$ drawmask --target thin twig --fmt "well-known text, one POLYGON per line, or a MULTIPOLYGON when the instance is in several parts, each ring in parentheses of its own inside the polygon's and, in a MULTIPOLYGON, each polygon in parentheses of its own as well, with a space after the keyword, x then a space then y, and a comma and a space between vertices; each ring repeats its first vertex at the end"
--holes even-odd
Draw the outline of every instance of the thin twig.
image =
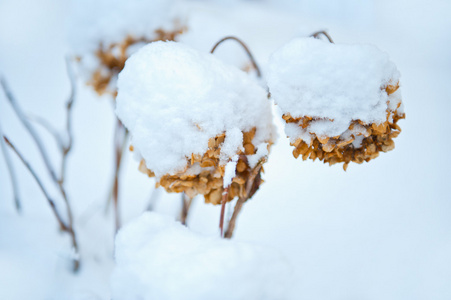
MULTIPOLYGON (((72 111, 73 106, 76 96, 76 82, 75 77, 73 71, 71 67, 70 60, 66 57, 66 66, 67 72, 69 79, 71 88, 68 100, 66 104, 66 133, 68 140, 62 149, 62 154, 60 172, 60 178, 55 181, 58 186, 64 201, 66 205, 66 210, 68 217, 68 232, 71 236, 72 240, 72 244, 77 254, 78 254, 78 246, 74 230, 73 223, 73 215, 68 197, 64 187, 66 171, 67 159, 68 155, 72 148, 73 141, 72 120, 72 111)), ((80 261, 76 260, 75 259, 74 264, 74 271, 78 271, 80 261)))
POLYGON ((261 75, 261 73, 260 69, 257 64, 251 52, 245 43, 236 37, 232 36, 229 36, 225 37, 216 43, 210 52, 210 53, 214 53, 214 52, 218 46, 222 43, 227 40, 234 40, 236 41, 243 47, 247 54, 251 62, 257 73, 257 75, 260 79, 261 75))
POLYGON ((67 231, 68 227, 63 220, 58 211, 54 202, 45 188, 43 184, 37 175, 35 171, 28 162, 12 143, 10 141, 6 136, 2 136, 7 145, 12 149, 22 162, 31 174, 37 183, 43 193, 49 204, 62 230, 67 231))
POLYGON ((263 163, 267 160, 262 159, 258 164, 252 171, 247 181, 245 189, 245 194, 243 197, 239 197, 236 204, 231 218, 229 221, 228 227, 223 237, 230 239, 233 235, 234 230, 236 226, 236 222, 239 215, 245 202, 252 197, 258 187, 260 183, 260 174, 263 163), (257 183, 257 188, 256 186, 257 183))
POLYGON ((249 198, 253 196, 253 193, 256 192, 252 190, 254 187, 255 182, 260 173, 263 164, 266 160, 267 159, 262 159, 254 169, 253 169, 247 182, 246 189, 246 197, 249 198))
POLYGON ((309 36, 316 38, 319 38, 320 35, 324 35, 329 41, 330 43, 334 43, 334 42, 330 36, 326 31, 318 31, 314 33, 309 36))
POLYGON ((65 146, 63 141, 59 133, 48 121, 41 117, 34 115, 28 115, 28 119, 42 126, 55 140, 60 150, 63 150, 65 146))
POLYGON ((228 196, 228 187, 226 187, 223 192, 222 195, 221 210, 220 217, 220 221, 219 225, 221 237, 223 237, 224 222, 225 214, 225 206, 227 202, 228 196))
POLYGON ((114 179, 112 191, 112 196, 115 218, 115 228, 117 232, 121 226, 119 210, 119 181, 120 173, 122 162, 123 155, 128 139, 128 132, 118 118, 117 123, 115 134, 115 166, 114 179))
POLYGON ((243 206, 247 199, 243 197, 241 197, 237 200, 232 216, 229 221, 228 227, 224 235, 224 238, 226 238, 230 239, 232 236, 236 225, 236 221, 241 210, 243 206))
POLYGON ((118 119, 118 122, 115 131, 115 166, 113 180, 111 184, 111 189, 110 187, 105 207, 105 213, 107 213, 112 199, 113 199, 113 195, 117 185, 119 184, 119 174, 122 164, 122 159, 127 145, 129 132, 122 124, 118 119), (126 130, 121 136, 119 133, 119 126, 126 130), (118 153, 120 153, 120 157, 118 162, 118 153), (121 146, 119 151, 119 143, 121 146))
POLYGON ((62 149, 62 160, 60 174, 60 182, 64 182, 66 170, 67 161, 67 157, 72 148, 73 140, 73 131, 72 127, 73 111, 73 106, 76 96, 76 82, 75 77, 69 58, 66 58, 66 66, 71 88, 69 98, 66 104, 66 130, 68 141, 66 145, 62 149))
POLYGON ((14 201, 16 209, 20 214, 21 211, 21 205, 18 186, 17 178, 15 170, 7 149, 3 137, 3 132, 0 123, 0 148, 2 152, 5 159, 8 170, 10 177, 13 193, 14 201))
POLYGON ((186 225, 187 218, 190 210, 193 199, 194 198, 191 198, 187 197, 185 193, 182 193, 181 197, 182 203, 182 207, 180 219, 181 220, 181 224, 186 225))
POLYGON ((32 125, 26 117, 11 91, 5 80, 2 78, 0 78, 0 83, 8 100, 22 123, 30 134, 35 142, 43 159, 49 173, 53 180, 57 182, 57 177, 55 172, 52 166, 48 155, 38 134, 32 125))

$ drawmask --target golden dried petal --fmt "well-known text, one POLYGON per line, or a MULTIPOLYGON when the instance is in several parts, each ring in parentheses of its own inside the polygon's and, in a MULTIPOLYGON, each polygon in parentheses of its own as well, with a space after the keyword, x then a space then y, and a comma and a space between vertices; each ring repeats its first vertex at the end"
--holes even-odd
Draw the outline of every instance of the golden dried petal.
POLYGON ((322 149, 326 152, 330 152, 333 151, 334 147, 335 149, 335 145, 331 142, 326 143, 328 144, 322 145, 322 149))
POLYGON ((255 154, 255 148, 253 144, 249 143, 250 144, 246 144, 244 145, 245 153, 246 155, 250 155, 255 154))
POLYGON ((317 137, 317 138, 321 144, 327 144, 330 138, 331 137, 324 136, 326 137, 317 137))
POLYGON ((392 94, 397 91, 399 87, 399 83, 395 84, 397 85, 388 85, 385 89, 388 95, 392 94))
POLYGON ((200 165, 202 168, 213 167, 215 166, 215 161, 213 159, 209 158, 204 158, 201 163, 200 165))
POLYGON ((395 148, 395 145, 393 140, 390 139, 384 143, 381 147, 382 151, 385 152, 392 150, 395 148))

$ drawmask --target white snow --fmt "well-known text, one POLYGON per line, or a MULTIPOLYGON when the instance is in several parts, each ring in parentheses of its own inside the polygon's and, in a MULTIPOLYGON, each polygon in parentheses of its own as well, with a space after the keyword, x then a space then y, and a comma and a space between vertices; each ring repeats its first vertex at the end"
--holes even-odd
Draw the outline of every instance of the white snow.
POLYGON ((208 148, 208 140, 225 132, 226 138, 221 147, 221 164, 226 164, 242 147, 243 133, 257 127, 257 133, 253 141, 253 145, 261 145, 271 141, 274 138, 271 107, 266 91, 252 78, 237 68, 223 63, 211 54, 200 52, 180 43, 170 42, 155 42, 142 48, 127 61, 124 69, 119 75, 116 114, 130 132, 135 149, 145 160, 148 168, 158 176, 184 171, 187 166, 187 159, 193 154, 203 155, 208 148))
POLYGON ((269 155, 267 144, 261 144, 257 146, 257 152, 253 155, 248 155, 248 161, 250 168, 254 168, 260 161, 269 155))
MULTIPOLYGON (((268 84, 272 97, 283 113, 290 113, 294 118, 308 116, 318 119, 312 122, 306 131, 321 136, 337 136, 346 131, 352 120, 360 120, 366 123, 380 123, 386 120, 387 101, 389 97, 384 89, 389 84, 397 85, 400 75, 394 63, 390 61, 388 55, 374 46, 368 45, 346 44, 334 44, 327 41, 311 38, 296 38, 285 45, 271 56, 268 68, 268 84)), ((391 97, 391 105, 396 106, 400 102, 400 98, 391 97)), ((293 133, 292 128, 287 131, 293 133)))
POLYGON ((112 278, 112 300, 119 300, 145 300, 149 299, 170 300, 209 300, 213 299, 222 300, 253 299, 257 300, 270 299, 286 299, 291 280, 291 269, 283 257, 273 250, 260 246, 196 234, 171 218, 154 213, 145 213, 119 231, 116 240, 116 250, 115 254, 116 266, 112 278))
POLYGON ((226 188, 232 183, 232 181, 236 174, 236 168, 239 157, 240 156, 236 155, 232 158, 232 160, 226 164, 225 169, 223 180, 223 187, 226 188))

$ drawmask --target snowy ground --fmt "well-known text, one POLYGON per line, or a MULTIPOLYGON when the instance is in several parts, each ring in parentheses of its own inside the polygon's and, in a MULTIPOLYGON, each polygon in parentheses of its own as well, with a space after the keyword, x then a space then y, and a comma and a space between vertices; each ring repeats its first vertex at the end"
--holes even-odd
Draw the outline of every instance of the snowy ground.
MULTIPOLYGON (((451 129, 450 110, 451 57, 450 53, 451 2, 436 0, 424 4, 420 1, 348 1, 254 1, 240 2, 195 3, 192 15, 193 41, 198 39, 198 48, 207 52, 212 44, 226 34, 237 34, 248 43, 263 68, 270 54, 291 38, 320 29, 328 29, 336 42, 355 43, 371 43, 388 52, 402 74, 402 91, 408 119, 400 122, 403 131, 396 141, 396 149, 367 164, 350 166, 345 174, 340 166, 329 167, 320 163, 295 160, 282 130, 265 169, 265 182, 252 200, 246 204, 238 222, 235 239, 269 247, 280 251, 290 262, 295 272, 295 284, 291 292, 293 299, 451 299, 451 193, 448 186, 451 178, 451 158, 446 153, 450 146, 449 133, 451 129)), ((4 160, 0 158, 0 299, 110 299, 110 278, 113 268, 113 219, 110 211, 105 217, 104 208, 112 171, 112 144, 114 120, 110 100, 98 98, 80 83, 75 110, 75 145, 69 161, 68 192, 73 204, 83 266, 76 276, 68 271, 69 240, 56 231, 56 222, 38 188, 18 160, 14 159, 19 175, 24 212, 19 217, 14 210, 11 190, 4 160)), ((70 90, 65 73, 64 57, 68 52, 65 24, 69 13, 67 2, 54 0, 32 1, 26 0, 4 1, 0 2, 0 72, 7 79, 20 102, 28 112, 47 118, 62 129, 64 122, 64 102, 70 90)), ((124 223, 136 217, 145 209, 154 183, 137 171, 137 164, 129 154, 124 170, 121 207, 124 223)), ((27 134, 0 92, 0 120, 4 130, 40 172, 44 170, 27 134)), ((217 231, 219 209, 196 200, 188 222, 193 231, 214 235, 217 231)), ((156 211, 175 215, 180 201, 178 195, 163 195, 156 204, 156 211)), ((53 146, 51 138, 41 131, 48 144, 53 146)))

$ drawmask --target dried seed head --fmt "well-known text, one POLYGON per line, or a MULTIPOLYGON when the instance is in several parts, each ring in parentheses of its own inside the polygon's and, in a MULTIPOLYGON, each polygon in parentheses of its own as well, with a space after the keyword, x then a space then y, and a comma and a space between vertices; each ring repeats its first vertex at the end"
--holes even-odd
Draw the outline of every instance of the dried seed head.
POLYGON ((125 66, 125 63, 131 54, 129 50, 130 48, 139 44, 145 44, 157 41, 175 41, 178 36, 183 33, 186 29, 185 27, 180 27, 172 31, 166 31, 162 29, 157 29, 155 32, 155 36, 152 40, 146 37, 134 37, 129 35, 121 42, 108 45, 104 45, 100 43, 96 52, 95 55, 99 62, 99 67, 93 72, 88 84, 92 86, 96 92, 100 95, 107 93, 117 96, 117 91, 116 87, 111 88, 111 83, 115 79, 125 66))
MULTIPOLYGON (((366 124, 360 120, 354 120, 349 126, 348 130, 339 136, 333 137, 322 136, 318 137, 314 133, 310 133, 313 137, 311 142, 308 143, 300 138, 290 144, 296 148, 292 151, 295 158, 297 158, 301 155, 303 160, 310 159, 318 159, 330 165, 343 162, 343 167, 346 172, 349 163, 354 162, 359 164, 369 161, 379 156, 379 152, 387 152, 393 150, 395 146, 393 139, 398 136, 401 130, 397 122, 405 117, 405 113, 398 113, 399 104, 394 110, 390 110, 390 103, 387 103, 388 107, 386 111, 387 115, 387 121, 378 124, 374 123, 366 124)), ((289 114, 285 114, 282 118, 288 123, 296 123, 300 127, 307 128, 310 122, 316 119, 307 116, 302 118, 294 118, 289 114)), ((397 91, 399 84, 394 85, 388 85, 385 89, 388 95, 397 91)))
MULTIPOLYGON (((218 205, 221 203, 223 190, 223 179, 225 171, 225 166, 220 164, 220 150, 225 138, 225 134, 221 134, 209 140, 209 149, 202 155, 192 154, 187 160, 187 168, 182 172, 172 175, 167 174, 157 179, 156 187, 164 187, 167 192, 174 193, 185 192, 188 197, 192 198, 198 195, 204 195, 205 202, 218 205)), ((256 147, 251 143, 256 133, 256 128, 247 132, 243 132, 243 146, 244 150, 237 153, 239 157, 236 168, 236 175, 232 180, 228 193, 228 201, 232 200, 236 197, 244 197, 246 193, 246 186, 251 183, 254 187, 252 194, 258 189, 261 182, 260 173, 263 170, 261 164, 251 167, 248 160, 248 156, 256 154, 256 147), (258 171, 258 184, 255 177, 250 176, 254 171, 258 171)), ((153 172, 147 168, 144 160, 141 160, 139 170, 151 177, 156 176, 153 172)), ((261 163, 265 161, 263 157, 261 163)), ((271 145, 272 141, 267 143, 271 145)))

